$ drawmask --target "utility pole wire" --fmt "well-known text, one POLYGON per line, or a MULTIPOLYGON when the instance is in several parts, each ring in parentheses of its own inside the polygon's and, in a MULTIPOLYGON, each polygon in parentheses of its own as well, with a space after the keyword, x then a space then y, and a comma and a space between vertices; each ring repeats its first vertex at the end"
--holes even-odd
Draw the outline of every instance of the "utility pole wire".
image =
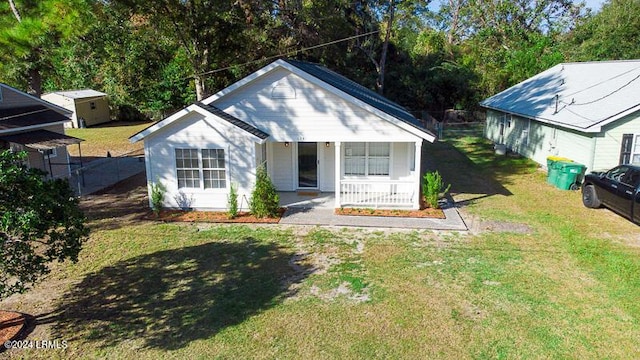
POLYGON ((381 32, 378 30, 366 33, 352 36, 308 47, 283 53, 260 59, 254 60, 244 63, 230 66, 200 73, 187 77, 189 78, 193 78, 196 76, 202 76, 220 72, 228 70, 238 66, 246 66, 252 64, 266 61, 287 56, 314 49, 335 44, 338 43, 355 39, 361 37, 372 35, 381 32))
MULTIPOLYGON (((327 46, 361 37, 372 35, 381 32, 378 30, 366 33, 352 36, 304 48, 268 57, 262 59, 254 60, 244 63, 213 70, 198 74, 198 76, 202 76, 211 74, 231 69, 238 66, 244 66, 290 55, 305 51, 327 46)), ((22 113, 4 117, 0 117, 0 121, 33 114, 46 111, 51 109, 43 109, 34 111, 22 113)), ((129 91, 138 90, 142 90, 148 86, 143 87, 133 88, 129 91)), ((197 75, 191 75, 182 79, 190 79, 195 77, 197 75)), ((77 103, 93 101, 94 100, 85 100, 77 103)))

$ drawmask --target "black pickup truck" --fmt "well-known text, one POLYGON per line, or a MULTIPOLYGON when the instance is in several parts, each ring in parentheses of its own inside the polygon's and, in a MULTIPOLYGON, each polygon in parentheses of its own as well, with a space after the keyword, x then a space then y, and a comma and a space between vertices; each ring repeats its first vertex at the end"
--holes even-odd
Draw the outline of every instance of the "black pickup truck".
POLYGON ((585 176, 582 188, 582 201, 585 206, 591 208, 597 208, 603 205, 627 218, 635 223, 640 224, 640 166, 628 165, 620 165, 608 171, 602 172, 593 172, 585 176))

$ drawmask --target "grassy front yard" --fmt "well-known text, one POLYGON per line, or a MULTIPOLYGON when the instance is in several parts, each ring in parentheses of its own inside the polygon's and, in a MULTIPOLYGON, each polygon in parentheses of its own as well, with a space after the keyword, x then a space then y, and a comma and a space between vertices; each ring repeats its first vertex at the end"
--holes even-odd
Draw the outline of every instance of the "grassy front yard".
POLYGON ((557 190, 545 184, 545 175, 529 162, 518 158, 495 158, 489 144, 474 136, 452 139, 460 153, 447 144, 430 144, 426 150, 432 153, 462 210, 473 221, 471 234, 424 231, 399 231, 269 226, 207 226, 151 223, 98 217, 92 220, 93 234, 76 265, 62 265, 31 293, 4 300, 0 308, 28 312, 41 321, 29 339, 68 340, 67 350, 17 350, 3 355, 30 358, 299 358, 639 358, 640 345, 640 228, 606 210, 589 210, 581 206, 579 193, 557 190))
MULTIPOLYGON (((143 146, 142 142, 131 144, 127 138, 153 124, 149 122, 140 123, 122 122, 111 122, 96 127, 75 129, 66 129, 66 134, 72 136, 85 140, 81 145, 82 156, 91 158, 94 157, 106 157, 108 151, 113 156, 119 156, 133 152, 138 152, 142 153, 143 146)), ((77 146, 70 146, 68 149, 71 156, 78 156, 79 154, 77 146)))

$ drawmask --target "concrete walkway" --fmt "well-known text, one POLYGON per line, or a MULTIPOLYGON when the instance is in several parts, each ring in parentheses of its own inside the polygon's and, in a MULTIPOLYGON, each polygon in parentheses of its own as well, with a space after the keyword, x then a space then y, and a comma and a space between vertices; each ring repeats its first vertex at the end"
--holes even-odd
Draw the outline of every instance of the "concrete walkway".
POLYGON ((334 211, 334 203, 333 194, 322 193, 318 196, 301 196, 294 193, 285 192, 280 193, 281 205, 288 207, 279 224, 304 225, 335 226, 366 227, 389 228, 422 229, 464 231, 469 230, 455 206, 448 204, 443 207, 446 219, 420 218, 388 217, 366 216, 336 215, 334 211))

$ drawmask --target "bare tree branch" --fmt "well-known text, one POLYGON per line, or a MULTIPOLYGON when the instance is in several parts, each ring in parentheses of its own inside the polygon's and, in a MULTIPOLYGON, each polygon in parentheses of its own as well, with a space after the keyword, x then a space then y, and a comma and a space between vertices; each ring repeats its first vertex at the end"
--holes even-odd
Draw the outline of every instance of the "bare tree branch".
POLYGON ((10 6, 14 15, 19 23, 20 21, 21 23, 21 17, 19 12, 15 4, 14 0, 8 0, 10 6))

